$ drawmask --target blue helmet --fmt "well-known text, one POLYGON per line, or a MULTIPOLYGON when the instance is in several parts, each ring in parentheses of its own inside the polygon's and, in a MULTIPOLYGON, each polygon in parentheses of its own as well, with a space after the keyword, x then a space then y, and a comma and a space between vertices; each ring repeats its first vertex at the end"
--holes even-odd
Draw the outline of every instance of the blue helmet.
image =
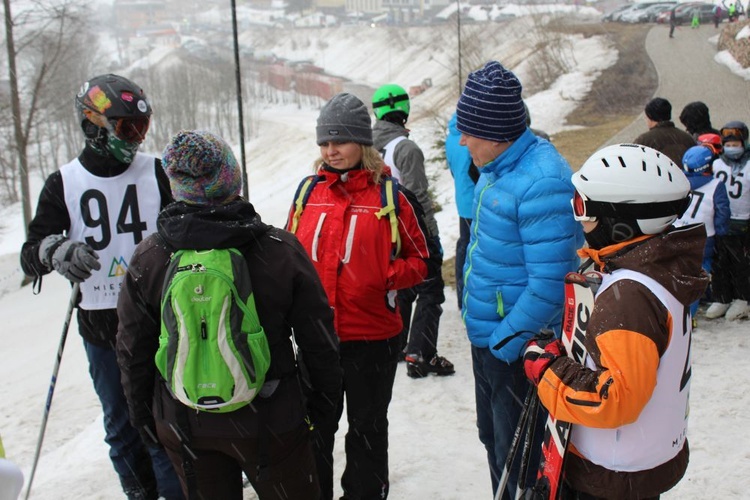
POLYGON ((688 176, 702 175, 710 171, 714 159, 714 155, 710 148, 701 145, 697 145, 688 149, 683 156, 683 169, 688 176))

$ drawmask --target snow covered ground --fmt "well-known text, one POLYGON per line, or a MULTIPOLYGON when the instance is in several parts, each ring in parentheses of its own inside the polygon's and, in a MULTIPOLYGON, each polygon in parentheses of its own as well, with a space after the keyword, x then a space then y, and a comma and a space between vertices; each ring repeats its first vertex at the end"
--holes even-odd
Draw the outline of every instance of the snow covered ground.
MULTIPOLYGON (((469 345, 457 312, 454 289, 447 288, 438 350, 457 365, 454 377, 411 380, 400 365, 390 412, 390 444, 391 498, 425 500, 470 500, 492 496, 485 453, 477 438, 469 345)), ((8 457, 20 465, 28 477, 70 291, 68 283, 55 273, 46 278, 40 295, 33 295, 30 287, 19 288, 18 253, 24 238, 19 205, 0 207, 0 310, 5 326, 0 332, 0 428, 8 457)), ((747 322, 702 321, 694 336, 690 426, 691 462, 685 479, 663 498, 684 499, 721 498, 747 498, 750 481, 750 454, 746 434, 750 393, 743 386, 750 334, 747 322)), ((91 384, 80 337, 73 320, 62 363, 33 492, 34 499, 108 499, 121 497, 118 481, 109 462, 103 438, 101 411, 91 384)), ((317 154, 313 130, 318 110, 291 106, 261 107, 258 134, 247 143, 250 199, 267 222, 281 226, 299 179, 308 173, 317 154)), ((342 28, 326 32, 327 53, 312 56, 316 63, 371 87, 393 80, 406 86, 420 82, 426 69, 435 72, 435 81, 449 79, 451 71, 427 59, 434 51, 424 44, 405 54, 389 54, 388 37, 372 37, 360 31, 355 53, 351 31, 342 28), (366 65, 355 55, 369 53, 366 65)), ((528 97, 534 126, 553 134, 565 127, 565 116, 583 99, 598 71, 614 62, 617 53, 597 38, 572 38, 570 71, 547 90, 528 97)), ((438 85, 412 100, 412 136, 431 159, 439 155, 434 143, 444 135, 443 127, 454 106, 447 87, 438 85)), ((437 215, 446 256, 453 255, 458 230, 451 177, 441 162, 427 164, 441 211, 437 215)), ((488 56, 505 61, 512 51, 514 40, 509 38, 488 56)), ((337 439, 335 471, 339 478, 344 463, 343 439, 337 439)), ((42 179, 32 178, 32 194, 36 198, 42 179)), ((523 82, 526 71, 523 65, 515 67, 523 82)), ((249 489, 244 498, 256 498, 249 489)), ((340 437, 347 424, 341 421, 340 437)), ((280 39, 277 50, 286 46, 280 39)))

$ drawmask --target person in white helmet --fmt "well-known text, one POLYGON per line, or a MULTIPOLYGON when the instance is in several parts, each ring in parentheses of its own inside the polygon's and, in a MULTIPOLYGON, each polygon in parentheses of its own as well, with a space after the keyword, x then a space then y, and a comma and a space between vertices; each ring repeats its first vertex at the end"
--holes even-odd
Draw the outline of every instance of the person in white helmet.
POLYGON ((571 178, 576 190, 572 202, 575 219, 582 223, 588 247, 578 253, 591 259, 602 278, 587 324, 584 343, 590 357, 583 366, 564 354, 564 348, 558 339, 548 343, 532 338, 523 356, 526 375, 538 388, 539 401, 559 420, 574 423, 564 469, 563 499, 654 499, 677 484, 687 469, 689 450, 686 435, 691 370, 690 353, 691 326, 689 305, 700 297, 709 281, 701 266, 706 235, 703 223, 676 228, 673 224, 689 205, 690 184, 682 170, 664 155, 646 146, 623 144, 607 147, 593 154, 571 178))

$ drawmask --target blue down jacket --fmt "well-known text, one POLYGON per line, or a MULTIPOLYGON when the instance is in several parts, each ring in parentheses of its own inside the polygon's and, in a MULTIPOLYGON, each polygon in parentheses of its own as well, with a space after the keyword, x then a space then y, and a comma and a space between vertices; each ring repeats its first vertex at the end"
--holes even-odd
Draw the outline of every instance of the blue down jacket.
POLYGON ((465 283, 462 313, 470 342, 477 347, 488 347, 497 358, 508 363, 516 361, 522 356, 525 343, 542 328, 552 328, 559 334, 564 296, 564 275, 577 269, 580 260, 576 252, 583 244, 582 226, 574 220, 570 203, 574 190, 570 180, 572 173, 567 162, 548 141, 536 137, 529 129, 500 156, 480 169, 481 174, 475 191, 470 243, 464 268, 465 283), (501 348, 496 347, 507 340, 501 348))

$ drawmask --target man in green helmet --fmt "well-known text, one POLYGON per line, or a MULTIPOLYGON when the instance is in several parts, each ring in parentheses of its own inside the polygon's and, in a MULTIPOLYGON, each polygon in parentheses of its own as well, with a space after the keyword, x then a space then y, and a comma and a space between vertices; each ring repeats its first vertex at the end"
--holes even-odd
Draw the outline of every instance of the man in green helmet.
POLYGON ((410 110, 409 96, 403 88, 395 84, 386 84, 375 91, 372 101, 373 110, 377 119, 373 129, 373 145, 382 155, 392 174, 404 187, 413 192, 423 209, 429 237, 441 251, 434 254, 434 258, 439 260, 433 268, 437 270, 434 275, 429 275, 424 282, 410 289, 398 290, 398 304, 404 326, 402 336, 408 377, 421 378, 433 373, 439 376, 452 375, 455 371, 452 363, 437 354, 437 345, 439 322, 442 311, 441 304, 445 301, 443 280, 441 272, 442 258, 442 249, 440 245, 438 227, 434 217, 434 208, 428 192, 429 188, 424 165, 424 156, 420 148, 409 137, 409 131, 405 126, 410 110))

